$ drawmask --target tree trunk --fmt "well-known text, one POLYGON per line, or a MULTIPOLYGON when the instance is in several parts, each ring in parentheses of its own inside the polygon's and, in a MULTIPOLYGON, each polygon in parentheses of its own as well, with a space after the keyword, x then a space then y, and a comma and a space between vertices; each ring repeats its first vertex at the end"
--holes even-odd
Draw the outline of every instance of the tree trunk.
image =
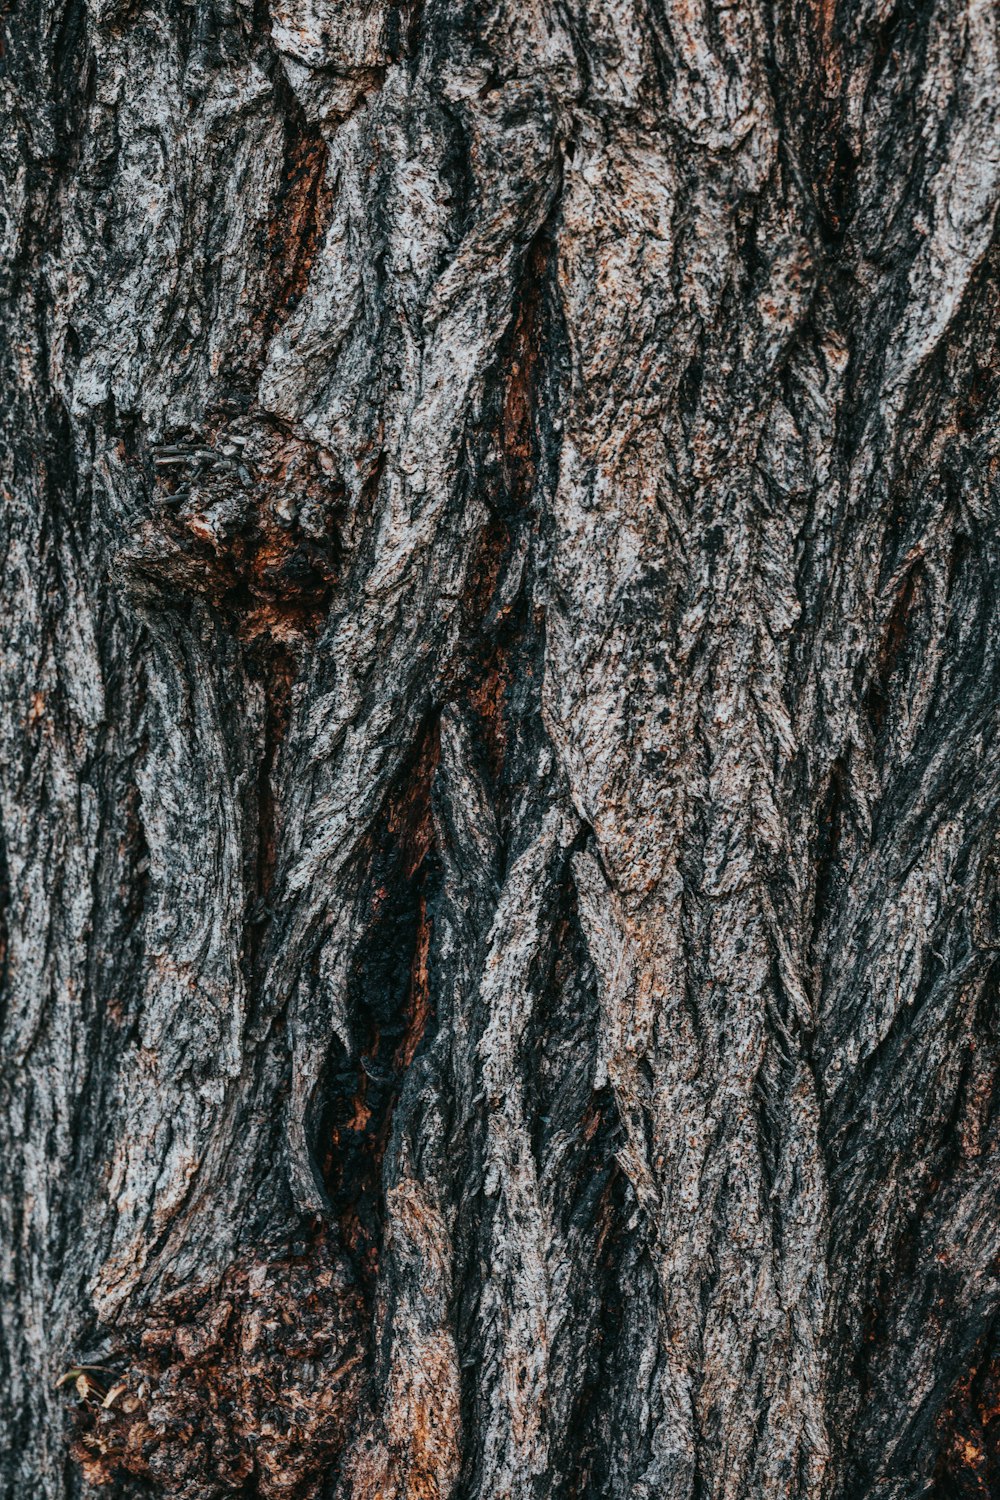
POLYGON ((0 1494, 22 1500, 80 1496, 374 1500, 942 1500, 1000 1495, 1000 1013, 1000 425, 997 421, 1000 35, 990 0, 735 0, 8 0, 3 21, 3 282, 2 1001, 0 1494))

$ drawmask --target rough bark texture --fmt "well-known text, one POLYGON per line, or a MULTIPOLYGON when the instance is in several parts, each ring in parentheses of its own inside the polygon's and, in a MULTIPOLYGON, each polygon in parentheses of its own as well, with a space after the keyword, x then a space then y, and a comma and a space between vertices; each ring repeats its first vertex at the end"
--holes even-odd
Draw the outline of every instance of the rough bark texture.
POLYGON ((1000 1014, 1000 424, 997 420, 1000 36, 991 0, 192 0, 8 0, 3 8, 2 687, 2 1111, 0 1115, 0 1494, 13 1500, 82 1496, 374 1500, 959 1500, 1000 1495, 1000 1014))

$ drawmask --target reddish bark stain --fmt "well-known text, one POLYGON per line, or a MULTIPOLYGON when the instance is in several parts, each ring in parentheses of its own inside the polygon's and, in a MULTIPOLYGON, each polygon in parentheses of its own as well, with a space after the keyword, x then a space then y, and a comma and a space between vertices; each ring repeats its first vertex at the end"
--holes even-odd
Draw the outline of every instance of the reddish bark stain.
POLYGON ((432 1012, 429 960, 432 925, 428 915, 426 898, 421 896, 417 939, 411 967, 410 988, 407 1010, 407 1027, 396 1055, 395 1063, 398 1071, 403 1072, 410 1066, 424 1034, 432 1012))
POLYGON ((323 233, 332 213, 332 194, 326 180, 329 149, 320 132, 305 128, 288 144, 283 185, 277 196, 267 234, 268 263, 274 299, 268 318, 268 336, 273 337, 304 294, 323 233))
POLYGON ((931 1500, 993 1500, 1000 1492, 1000 1359, 988 1357, 972 1368, 955 1386, 939 1421, 941 1448, 931 1500))
POLYGON ((501 394, 497 439, 501 457, 499 492, 494 497, 495 508, 481 534, 469 567, 463 607, 470 638, 480 637, 478 648, 473 652, 466 699, 477 717, 487 764, 494 781, 501 780, 509 747, 508 700, 517 668, 507 626, 513 603, 501 604, 497 596, 509 559, 514 535, 514 518, 530 505, 538 470, 538 440, 535 426, 542 351, 542 304, 546 265, 552 249, 545 237, 540 236, 527 259, 524 284, 499 374, 501 394))

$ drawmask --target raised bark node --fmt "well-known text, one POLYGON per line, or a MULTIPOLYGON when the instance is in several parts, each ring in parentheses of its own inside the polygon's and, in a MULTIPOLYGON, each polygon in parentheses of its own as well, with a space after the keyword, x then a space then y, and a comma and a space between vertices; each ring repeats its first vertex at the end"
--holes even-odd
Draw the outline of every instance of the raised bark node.
POLYGON ((301 1247, 301 1254, 269 1261, 244 1260, 230 1267, 216 1287, 193 1287, 143 1309, 142 1316, 118 1322, 103 1381, 78 1408, 73 1453, 91 1484, 110 1484, 128 1475, 152 1482, 178 1500, 215 1500, 236 1490, 266 1497, 306 1500, 319 1493, 322 1478, 350 1432, 363 1378, 362 1299, 321 1239, 301 1247))
POLYGON ((208 442, 191 438, 155 445, 148 453, 154 476, 151 515, 117 557, 118 564, 140 592, 161 605, 182 604, 188 594, 200 595, 219 609, 243 640, 252 643, 262 636, 276 645, 294 647, 313 637, 323 623, 337 576, 339 545, 337 522, 344 498, 328 458, 313 446, 264 421, 248 419, 214 426, 208 442))

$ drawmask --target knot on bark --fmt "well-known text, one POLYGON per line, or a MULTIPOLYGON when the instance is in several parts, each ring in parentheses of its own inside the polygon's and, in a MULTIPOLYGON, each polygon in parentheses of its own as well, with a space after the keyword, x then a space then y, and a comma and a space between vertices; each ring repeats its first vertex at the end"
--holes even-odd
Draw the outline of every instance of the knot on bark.
POLYGON ((264 639, 290 647, 316 635, 324 619, 337 574, 340 550, 337 519, 343 495, 328 454, 278 428, 249 420, 230 425, 207 440, 187 438, 151 449, 153 487, 151 511, 117 559, 134 592, 152 603, 171 604, 193 594, 212 602, 246 641, 264 639))
POLYGON ((176 1500, 213 1500, 238 1488, 242 1494, 303 1500, 316 1495, 324 1472, 345 1445, 360 1395, 364 1355, 362 1298, 341 1266, 323 1246, 299 1258, 236 1263, 215 1287, 181 1291, 146 1309, 142 1322, 117 1330, 106 1395, 91 1382, 92 1399, 80 1403, 73 1453, 90 1484, 109 1484, 129 1474, 151 1483, 176 1500))

